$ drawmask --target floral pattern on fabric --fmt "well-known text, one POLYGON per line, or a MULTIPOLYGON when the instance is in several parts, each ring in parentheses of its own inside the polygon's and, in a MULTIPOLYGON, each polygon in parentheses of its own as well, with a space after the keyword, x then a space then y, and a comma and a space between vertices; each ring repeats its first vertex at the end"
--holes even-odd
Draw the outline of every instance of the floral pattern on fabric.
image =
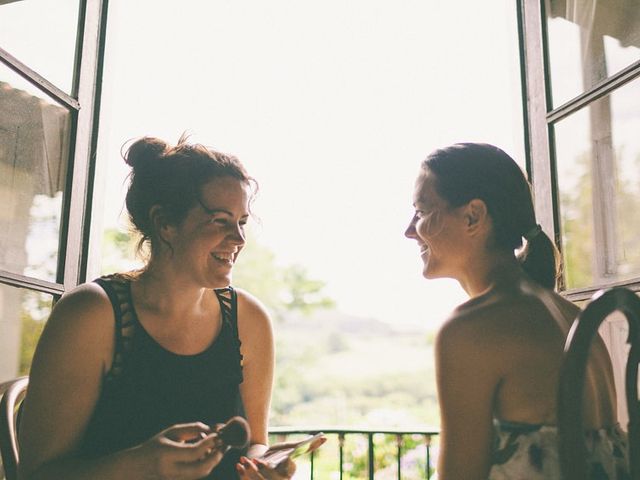
MULTIPOLYGON (((495 421, 491 469, 487 480, 525 480, 561 479, 558 453, 558 432, 556 426, 521 424, 495 421)), ((586 432, 586 445, 588 454, 589 480, 630 480, 627 443, 627 436, 617 424, 616 426, 586 432)))

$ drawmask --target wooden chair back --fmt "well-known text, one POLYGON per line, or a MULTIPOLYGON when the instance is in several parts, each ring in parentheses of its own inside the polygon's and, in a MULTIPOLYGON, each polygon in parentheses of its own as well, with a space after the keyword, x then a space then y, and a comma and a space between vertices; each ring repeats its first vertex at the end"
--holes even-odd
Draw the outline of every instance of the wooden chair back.
POLYGON ((29 379, 25 376, 5 383, 0 386, 4 390, 0 404, 0 452, 6 480, 17 480, 17 468, 19 460, 19 449, 17 435, 17 417, 20 404, 24 398, 28 384, 29 379))
POLYGON ((595 294, 590 302, 580 314, 572 326, 565 345, 565 354, 560 374, 558 406, 559 451, 563 478, 567 480, 583 480, 587 478, 586 448, 583 421, 583 396, 588 356, 592 342, 605 318, 614 312, 619 311, 626 317, 629 328, 627 342, 630 346, 625 375, 625 385, 627 405, 629 416, 628 430, 629 440, 629 455, 632 480, 640 480, 640 404, 638 400, 638 366, 640 362, 640 298, 630 290, 619 286, 595 294))

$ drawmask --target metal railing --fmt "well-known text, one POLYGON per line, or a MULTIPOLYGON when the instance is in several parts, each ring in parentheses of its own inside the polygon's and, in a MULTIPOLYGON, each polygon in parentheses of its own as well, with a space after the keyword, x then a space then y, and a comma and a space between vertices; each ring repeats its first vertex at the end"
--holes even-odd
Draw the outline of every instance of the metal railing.
MULTIPOLYGON (((429 479, 434 472, 437 451, 434 447, 433 441, 440 433, 436 430, 359 429, 345 428, 312 428, 272 427, 269 432, 271 443, 286 441, 289 436, 312 434, 323 432, 327 438, 329 443, 332 437, 337 437, 338 443, 338 452, 336 464, 340 480, 345 478, 345 441, 347 437, 357 436, 366 438, 367 447, 366 452, 367 477, 359 477, 373 480, 376 472, 376 443, 373 438, 377 435, 383 435, 395 437, 395 468, 397 472, 396 477, 399 480, 403 479, 403 456, 411 451, 403 448, 408 436, 414 444, 416 437, 421 438, 424 446, 424 466, 422 472, 425 479, 429 479)), ((309 479, 325 480, 324 477, 318 477, 315 465, 316 456, 321 453, 326 456, 326 447, 315 452, 311 452, 308 457, 309 467, 309 479)), ((411 450, 417 450, 419 447, 413 446, 411 450)))

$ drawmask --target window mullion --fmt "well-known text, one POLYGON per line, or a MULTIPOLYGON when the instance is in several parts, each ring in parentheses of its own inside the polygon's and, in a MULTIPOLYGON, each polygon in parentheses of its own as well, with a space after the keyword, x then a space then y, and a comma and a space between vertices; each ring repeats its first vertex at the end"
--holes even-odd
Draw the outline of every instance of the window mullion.
POLYGON ((545 231, 553 238, 557 235, 554 217, 553 176, 550 153, 549 136, 547 121, 547 102, 542 35, 542 8, 540 0, 522 0, 524 50, 526 54, 525 59, 525 76, 528 118, 527 126, 530 136, 531 180, 533 187, 536 212, 539 222, 545 231))
POLYGON ((25 288, 42 292, 54 295, 62 295, 64 292, 64 287, 60 284, 49 282, 31 277, 20 275, 4 270, 0 270, 0 283, 20 288, 25 288))
POLYGON ((587 91, 564 104, 549 112, 547 116, 547 122, 551 124, 559 121, 585 106, 602 97, 640 76, 640 60, 602 81, 587 91))
POLYGON ((97 134, 96 115, 97 110, 104 38, 102 32, 106 18, 106 0, 87 0, 84 6, 84 24, 82 32, 78 83, 78 99, 83 108, 77 114, 76 134, 74 140, 74 155, 70 174, 72 179, 68 207, 68 222, 66 230, 63 283, 66 289, 72 288, 85 280, 84 267, 88 241, 87 226, 90 219, 90 172, 95 150, 95 138, 97 134))
POLYGON ((60 103, 72 110, 79 110, 80 104, 77 100, 58 88, 52 83, 30 68, 8 52, 0 47, 0 61, 25 79, 45 92, 60 103))

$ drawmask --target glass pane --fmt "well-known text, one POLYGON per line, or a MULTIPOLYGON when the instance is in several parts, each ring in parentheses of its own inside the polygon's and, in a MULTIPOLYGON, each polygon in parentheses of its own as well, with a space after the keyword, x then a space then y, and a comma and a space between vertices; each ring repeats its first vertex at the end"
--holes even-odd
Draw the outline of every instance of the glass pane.
POLYGON ((546 0, 546 7, 552 92, 554 108, 589 89, 597 83, 640 59, 640 30, 638 26, 640 19, 640 0, 601 0, 597 1, 555 0, 546 0))
POLYGON ((0 46, 4 49, 67 93, 71 93, 72 87, 78 20, 79 0, 61 0, 54 2, 43 0, 20 0, 7 2, 0 0, 0 46))
POLYGON ((28 374, 34 350, 43 328, 51 310, 53 297, 50 295, 25 289, 16 288, 0 283, 0 383, 19 376, 28 374))
POLYGON ((70 112, 0 64, 0 168, 0 269, 51 281, 56 280, 62 200, 69 154, 70 130, 71 117, 70 112))
POLYGON ((640 114, 640 81, 635 81, 600 99, 555 125, 558 177, 566 282, 568 289, 606 284, 640 276, 640 179, 640 114))

